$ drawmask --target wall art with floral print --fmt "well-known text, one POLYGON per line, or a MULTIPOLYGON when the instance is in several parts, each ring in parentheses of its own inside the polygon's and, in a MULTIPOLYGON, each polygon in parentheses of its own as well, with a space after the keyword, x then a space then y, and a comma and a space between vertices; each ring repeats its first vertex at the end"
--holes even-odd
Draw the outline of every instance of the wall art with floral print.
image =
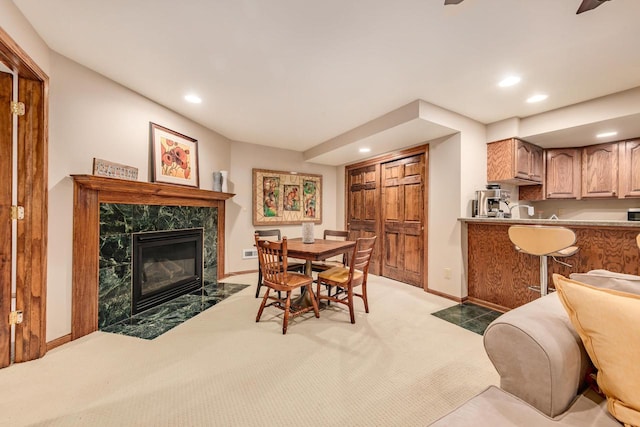
POLYGON ((151 160, 151 181, 189 186, 199 188, 197 140, 166 128, 154 123, 150 123, 150 129, 151 149, 152 153, 151 160))

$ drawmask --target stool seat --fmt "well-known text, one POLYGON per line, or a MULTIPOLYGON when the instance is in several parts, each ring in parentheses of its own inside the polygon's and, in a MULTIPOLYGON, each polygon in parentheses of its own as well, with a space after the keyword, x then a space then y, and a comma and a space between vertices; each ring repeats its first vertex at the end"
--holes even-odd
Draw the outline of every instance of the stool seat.
POLYGON ((574 245, 576 241, 576 236, 574 231, 564 227, 535 225, 534 226, 514 225, 509 228, 508 232, 510 240, 518 251, 524 253, 540 257, 540 292, 542 296, 548 294, 548 272, 547 259, 550 255, 555 261, 569 266, 569 264, 559 261, 555 258, 572 256, 579 251, 579 247, 574 245))

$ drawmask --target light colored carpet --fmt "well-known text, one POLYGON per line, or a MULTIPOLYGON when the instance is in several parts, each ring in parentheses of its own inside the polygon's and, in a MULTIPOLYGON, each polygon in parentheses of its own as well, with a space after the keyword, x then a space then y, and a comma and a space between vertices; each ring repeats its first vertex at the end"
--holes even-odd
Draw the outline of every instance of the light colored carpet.
MULTIPOLYGON (((381 277, 369 276, 370 313, 366 315, 361 301, 356 300, 356 325, 350 324, 347 308, 333 304, 316 319, 312 313, 291 321, 286 336, 281 333, 282 311, 266 308, 261 323, 254 323, 260 300, 254 298, 255 287, 251 286, 152 341, 101 332, 97 332, 53 350, 40 360, 14 365, 0 371, 0 425, 101 426, 425 426, 492 384, 498 384, 499 378, 484 352, 481 336, 434 317, 429 313, 454 305, 451 301, 425 293, 419 289, 381 277)), ((255 284, 256 274, 231 277, 228 282, 255 284)))

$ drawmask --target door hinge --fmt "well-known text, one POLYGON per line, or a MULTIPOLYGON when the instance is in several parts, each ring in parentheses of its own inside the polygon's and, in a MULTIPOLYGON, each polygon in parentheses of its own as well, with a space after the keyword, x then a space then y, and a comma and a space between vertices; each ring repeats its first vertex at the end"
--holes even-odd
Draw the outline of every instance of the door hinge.
POLYGON ((24 218, 24 207, 22 206, 17 206, 13 205, 15 206, 11 206, 11 219, 14 220, 23 220, 24 218))
POLYGON ((19 310, 17 310, 9 313, 9 323, 10 325, 14 325, 19 324, 23 322, 23 311, 19 310))
POLYGON ((22 116, 25 114, 25 104, 22 102, 15 101, 11 101, 11 113, 15 115, 22 116))

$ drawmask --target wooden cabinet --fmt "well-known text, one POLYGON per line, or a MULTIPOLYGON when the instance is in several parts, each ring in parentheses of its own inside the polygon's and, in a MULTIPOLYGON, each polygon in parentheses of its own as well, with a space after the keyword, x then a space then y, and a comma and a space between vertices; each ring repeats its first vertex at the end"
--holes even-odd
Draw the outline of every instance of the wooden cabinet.
POLYGON ((619 197, 623 198, 640 197, 640 139, 635 140, 619 142, 619 165, 620 169, 619 178, 619 188, 620 192, 619 197))
POLYGON ((517 138, 512 138, 494 142, 487 144, 487 182, 518 184, 516 185, 532 185, 541 183, 543 174, 543 149, 539 147, 517 138))
POLYGON ((552 149, 546 150, 546 166, 545 199, 580 199, 581 195, 581 149, 577 148, 563 148, 559 149, 552 149))
POLYGON ((618 196, 618 164, 619 160, 618 151, 619 143, 608 143, 584 147, 582 150, 582 177, 581 194, 582 198, 605 198, 618 196))

